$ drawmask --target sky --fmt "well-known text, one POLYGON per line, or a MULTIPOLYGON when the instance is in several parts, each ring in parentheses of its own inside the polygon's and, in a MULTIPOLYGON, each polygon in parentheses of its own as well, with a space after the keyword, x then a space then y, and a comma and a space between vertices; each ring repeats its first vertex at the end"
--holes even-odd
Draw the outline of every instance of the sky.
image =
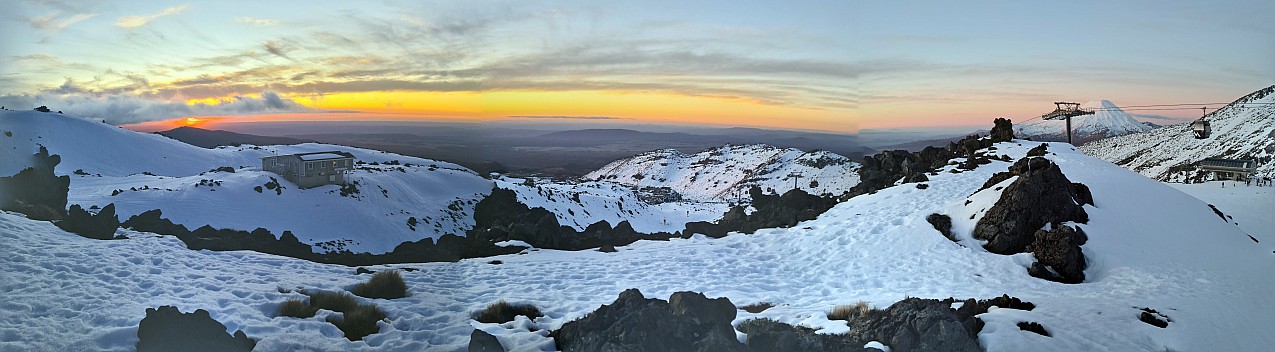
MULTIPOLYGON (((1060 2, 982 1, 415 1, 0 1, 0 104, 12 109, 46 105, 55 110, 123 125, 152 121, 193 124, 203 121, 353 120, 435 120, 484 121, 516 119, 747 126, 842 132, 875 129, 989 125, 993 116, 1024 120, 1052 110, 1054 101, 1110 100, 1122 105, 1228 102, 1275 82, 1275 1, 1084 1, 1060 2)), ((1145 121, 1172 123, 1198 116, 1196 110, 1135 112, 1145 121)))

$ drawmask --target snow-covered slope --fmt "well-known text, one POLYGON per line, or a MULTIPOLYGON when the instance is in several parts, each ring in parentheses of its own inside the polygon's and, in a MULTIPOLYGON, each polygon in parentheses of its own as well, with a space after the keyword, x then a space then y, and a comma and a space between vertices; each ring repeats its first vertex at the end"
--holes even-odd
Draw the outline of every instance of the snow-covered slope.
MULTIPOLYGON (((1079 143, 1116 136, 1148 131, 1155 128, 1136 120, 1130 115, 1108 100, 1086 102, 1082 107, 1092 109, 1097 109, 1093 115, 1085 115, 1072 118, 1073 139, 1079 143)), ((1066 120, 1044 120, 1038 119, 1014 125, 1015 133, 1019 138, 1030 138, 1038 140, 1066 141, 1066 120)))
POLYGON ((1225 214, 1239 227, 1260 240, 1275 240, 1275 216, 1271 216, 1271 210, 1275 208, 1275 187, 1258 187, 1254 185, 1246 186, 1243 182, 1225 181, 1213 181, 1211 182, 1187 184, 1181 183, 1168 183, 1168 185, 1203 201, 1214 205, 1225 214))
MULTIPOLYGON (((304 350, 451 351, 463 349, 475 327, 496 335, 503 345, 518 351, 554 349, 547 332, 609 303, 625 288, 638 288, 648 297, 666 298, 675 291, 697 291, 740 304, 772 301, 777 306, 758 314, 739 311, 735 323, 762 316, 834 332, 846 332, 845 322, 827 320, 825 313, 833 307, 862 300, 880 308, 908 296, 929 298, 1015 296, 1037 304, 1035 310, 994 309, 980 316, 986 323, 978 339, 988 351, 1177 351, 1264 350, 1275 344, 1270 328, 1275 311, 1268 298, 1275 288, 1271 241, 1251 242, 1239 228, 1222 221, 1202 202, 1164 185, 1054 142, 1048 155, 1071 180, 1090 187, 1096 206, 1085 206, 1091 221, 1081 226, 1090 240, 1082 248, 1090 263, 1085 284, 1067 285, 1032 278, 1025 271, 1026 255, 1003 256, 949 242, 924 220, 929 213, 949 213, 959 236, 967 238, 978 214, 996 200, 992 189, 970 197, 994 172, 1005 171, 1009 163, 996 161, 967 172, 932 175, 927 190, 905 185, 850 199, 814 220, 784 229, 765 229, 751 235, 636 242, 616 252, 530 250, 521 255, 410 265, 420 271, 403 272, 411 297, 391 300, 366 300, 386 310, 389 317, 377 333, 360 342, 348 342, 325 318, 331 311, 306 319, 273 317, 279 304, 298 293, 280 293, 276 288, 341 289, 366 279, 346 268, 248 252, 188 251, 178 240, 122 230, 130 240, 100 241, 82 238, 11 213, 0 213, 0 242, 7 246, 0 260, 0 292, 6 292, 0 311, 0 351, 38 346, 52 350, 131 350, 145 308, 171 303, 186 312, 206 308, 214 318, 259 340, 258 350, 304 350), (470 320, 470 313, 499 300, 537 305, 546 316, 500 324, 484 324, 470 320), (1151 307, 1173 319, 1164 330, 1138 321, 1141 307, 1151 307), (1040 322, 1052 338, 1018 329, 1017 322, 1040 322)), ((998 152, 1020 159, 1036 143, 997 143, 998 152)))
POLYGON ((1090 155, 1118 164, 1152 178, 1168 181, 1182 181, 1193 175, 1189 167, 1173 170, 1178 166, 1193 164, 1207 158, 1251 158, 1259 161, 1258 174, 1267 177, 1275 177, 1275 126, 1275 85, 1247 95, 1224 107, 1207 115, 1206 120, 1211 122, 1212 136, 1206 139, 1194 139, 1189 123, 1167 126, 1146 132, 1101 140, 1083 146, 1083 150, 1090 155))
POLYGON ((266 228, 277 236, 288 229, 304 242, 332 250, 387 252, 402 242, 437 237, 447 233, 461 234, 473 226, 473 205, 491 191, 492 182, 454 164, 363 149, 312 143, 288 146, 200 148, 154 134, 140 133, 72 116, 30 111, 0 111, 0 175, 11 175, 26 167, 40 144, 62 157, 55 173, 72 175, 68 202, 86 207, 115 203, 121 220, 150 209, 161 209, 164 217, 192 229, 205 225, 243 230, 266 228), (360 161, 379 165, 362 165, 349 176, 361 192, 350 197, 340 195, 337 184, 302 190, 275 174, 259 170, 262 156, 332 150, 347 151, 360 161), (274 177, 286 188, 280 193, 263 187, 274 177), (422 222, 413 229, 407 226, 409 216, 422 222), (237 172, 214 172, 210 170, 228 166, 237 172), (399 165, 385 165, 395 160, 399 165))
POLYGON ((531 207, 541 207, 554 213, 561 225, 570 226, 579 231, 598 221, 607 221, 612 227, 623 221, 629 221, 634 230, 643 233, 665 232, 670 233, 684 230, 686 222, 718 220, 729 208, 729 204, 718 202, 672 201, 652 204, 642 200, 642 196, 630 187, 610 182, 555 183, 544 180, 535 180, 528 182, 524 179, 502 177, 495 180, 498 187, 515 191, 519 201, 531 207))
POLYGON ((689 199, 710 201, 742 199, 747 196, 747 190, 753 186, 760 186, 763 190, 783 193, 796 187, 812 194, 841 194, 860 182, 856 170, 861 166, 843 156, 824 151, 806 152, 757 144, 753 145, 729 145, 688 155, 673 149, 658 150, 615 161, 585 176, 587 180, 610 181, 638 188, 649 187, 668 187, 689 199))

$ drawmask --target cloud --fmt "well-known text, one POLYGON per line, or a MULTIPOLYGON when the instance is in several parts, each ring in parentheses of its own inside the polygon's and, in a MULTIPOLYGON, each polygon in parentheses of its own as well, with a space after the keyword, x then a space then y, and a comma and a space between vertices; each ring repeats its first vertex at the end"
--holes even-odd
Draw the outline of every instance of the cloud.
POLYGON ((272 91, 262 92, 258 97, 236 96, 220 100, 212 104, 205 103, 189 104, 179 100, 126 94, 89 94, 69 81, 61 87, 36 94, 24 95, 8 95, 0 96, 0 105, 19 109, 44 105, 53 110, 80 117, 103 120, 112 124, 125 124, 169 119, 188 116, 240 115, 248 114, 292 112, 312 112, 314 111, 272 91))
POLYGON ((269 41, 263 44, 264 49, 269 53, 289 60, 294 60, 286 54, 290 51, 294 50, 296 49, 286 43, 281 43, 273 41, 269 41))
POLYGON ((279 25, 281 23, 279 20, 265 19, 249 17, 237 17, 235 20, 236 22, 260 27, 273 26, 279 25))
POLYGON ((603 116, 564 116, 542 115, 517 115, 513 116, 507 116, 511 118, 526 119, 564 119, 587 120, 621 120, 632 119, 630 118, 603 116))
POLYGON ((150 22, 162 17, 179 14, 183 12, 191 6, 187 4, 187 5, 176 6, 167 8, 158 13, 141 16, 124 16, 120 17, 116 20, 115 25, 126 29, 132 29, 144 26, 150 22))
POLYGON ((99 15, 95 13, 82 13, 72 15, 68 17, 64 17, 59 14, 53 14, 45 16, 26 19, 28 23, 32 28, 42 31, 46 35, 51 35, 63 30, 75 24, 99 15))

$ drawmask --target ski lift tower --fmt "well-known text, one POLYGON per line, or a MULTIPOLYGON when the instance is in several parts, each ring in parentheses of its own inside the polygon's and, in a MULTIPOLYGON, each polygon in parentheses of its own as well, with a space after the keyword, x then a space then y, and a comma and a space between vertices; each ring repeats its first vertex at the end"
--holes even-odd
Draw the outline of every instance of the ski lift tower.
POLYGON ((1067 139, 1069 144, 1072 144, 1072 138, 1071 117, 1086 115, 1091 115, 1095 113, 1093 110, 1082 110, 1079 103, 1069 102, 1055 102, 1056 106, 1055 110, 1041 116, 1042 119, 1047 120, 1058 120, 1062 119, 1066 120, 1066 125, 1067 139))

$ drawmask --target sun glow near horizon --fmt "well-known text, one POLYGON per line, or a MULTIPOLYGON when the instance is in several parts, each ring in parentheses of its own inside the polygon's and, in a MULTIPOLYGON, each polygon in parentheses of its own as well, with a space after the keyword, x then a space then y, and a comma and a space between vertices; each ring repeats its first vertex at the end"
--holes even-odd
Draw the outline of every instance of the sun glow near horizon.
MULTIPOLYGON (((164 127, 178 125, 197 127, 228 122, 260 122, 314 120, 439 120, 484 121, 519 116, 597 116, 646 123, 729 125, 810 130, 844 133, 858 130, 849 112, 771 104, 741 97, 687 95, 674 92, 578 90, 564 91, 508 90, 479 92, 430 92, 396 91, 283 96, 312 111, 308 112, 222 116, 212 123, 205 123, 211 117, 201 116, 185 117, 151 123, 128 124, 126 128, 151 131, 164 127)), ((190 99, 185 104, 212 106, 234 103, 239 96, 222 98, 190 99)))

